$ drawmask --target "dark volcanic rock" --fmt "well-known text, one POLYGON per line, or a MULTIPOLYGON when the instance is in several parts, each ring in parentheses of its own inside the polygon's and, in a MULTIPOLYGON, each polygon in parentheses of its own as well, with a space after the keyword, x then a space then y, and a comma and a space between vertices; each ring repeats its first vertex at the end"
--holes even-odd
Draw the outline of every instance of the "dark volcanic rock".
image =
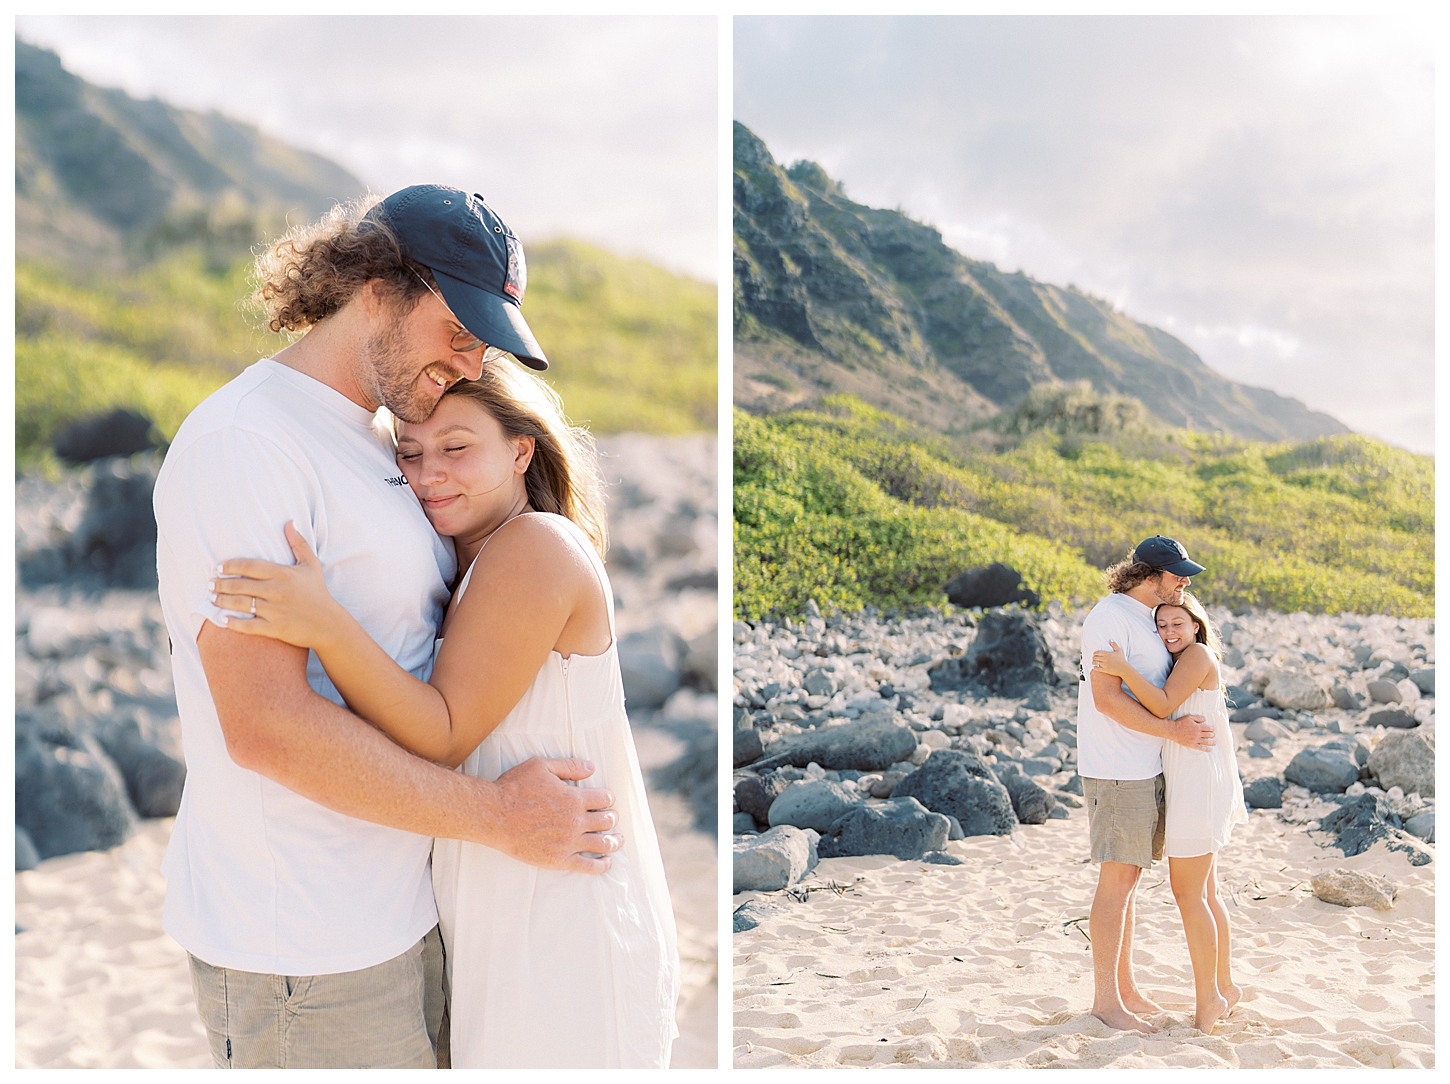
POLYGON ((927 808, 956 818, 965 836, 982 835, 1009 835, 1018 822, 1009 792, 975 753, 958 750, 938 750, 932 754, 921 768, 907 776, 893 791, 893 799, 915 797, 927 808))
POLYGON ((93 414, 80 417, 57 430, 51 438, 51 446, 60 458, 74 466, 112 456, 127 456, 159 446, 161 442, 151 419, 137 412, 125 409, 116 409, 107 414, 93 414))
POLYGON ((1400 818, 1393 811, 1385 795, 1363 794, 1349 800, 1320 820, 1320 829, 1335 835, 1337 844, 1347 857, 1360 854, 1380 840, 1386 840, 1389 849, 1405 852, 1412 865, 1423 865, 1431 861, 1432 855, 1418 840, 1404 831, 1400 818))
POLYGON ((135 817, 127 797, 125 783, 114 764, 91 735, 71 731, 62 725, 30 716, 17 716, 15 779, 16 823, 28 832, 41 859, 87 850, 104 850, 124 842, 134 826, 135 817))
POLYGON ((175 816, 179 808, 186 772, 184 763, 172 757, 143 738, 135 719, 126 719, 107 727, 98 729, 96 736, 99 743, 115 764, 125 781, 127 792, 133 807, 140 816, 150 818, 175 816))
POLYGON ((999 773, 999 779, 1008 792, 1014 812, 1020 824, 1044 824, 1049 818, 1057 803, 1050 793, 1021 771, 1004 771, 999 773))
POLYGON ((945 585, 944 590, 952 604, 964 607, 994 607, 1021 602, 1034 609, 1040 602, 1039 595, 1021 585, 1021 576, 1017 571, 999 561, 986 566, 969 569, 957 575, 945 585))
POLYGON ((717 829, 718 775, 718 745, 716 732, 711 728, 694 734, 681 755, 674 760, 653 770, 650 775, 650 782, 659 788, 676 792, 692 807, 696 829, 713 836, 717 829))
POLYGON ((916 738, 910 729, 878 716, 841 725, 806 731, 779 739, 770 746, 770 754, 751 765, 758 771, 787 764, 803 768, 813 761, 826 769, 850 768, 865 771, 881 770, 910 756, 916 747, 916 738))
POLYGON ((1249 808, 1274 809, 1282 808, 1282 795, 1285 785, 1282 779, 1270 776, 1256 779, 1244 785, 1243 789, 1245 805, 1249 808))
POLYGON ((1400 709, 1384 709, 1370 713, 1365 724, 1370 727, 1383 726, 1387 728, 1408 730, 1413 729, 1418 725, 1416 720, 1410 713, 1400 709))
POLYGON ((983 616, 976 636, 964 656, 959 659, 947 659, 930 671, 931 687, 939 691, 966 688, 1004 697, 1019 698, 1026 697, 1043 686, 1056 686, 1058 680, 1050 649, 1033 616, 1020 611, 995 611, 983 616))
POLYGON ((734 791, 735 803, 739 810, 750 814, 759 825, 767 825, 770 806, 791 783, 800 777, 800 773, 787 770, 782 770, 758 776, 753 775, 740 779, 735 785, 734 791))
POLYGON ((901 859, 918 859, 930 852, 941 850, 947 843, 950 825, 946 816, 930 811, 914 798, 895 798, 879 805, 861 805, 850 810, 833 823, 819 841, 818 852, 821 858, 882 854, 890 854, 901 859))

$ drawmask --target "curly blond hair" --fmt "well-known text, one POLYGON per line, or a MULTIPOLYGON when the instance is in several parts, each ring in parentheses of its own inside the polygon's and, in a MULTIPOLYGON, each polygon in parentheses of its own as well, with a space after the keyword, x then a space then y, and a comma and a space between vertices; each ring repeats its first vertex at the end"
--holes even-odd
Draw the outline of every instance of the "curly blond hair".
POLYGON ((268 330, 298 335, 344 307, 369 280, 380 280, 382 293, 404 315, 424 296, 429 286, 437 287, 429 268, 405 257, 398 239, 378 209, 382 198, 370 193, 358 199, 336 205, 317 222, 293 227, 254 259, 252 304, 263 313, 268 330))
POLYGON ((1151 577, 1160 574, 1162 570, 1138 561, 1131 552, 1125 559, 1107 568, 1103 573, 1109 593, 1126 593, 1132 590, 1151 577))

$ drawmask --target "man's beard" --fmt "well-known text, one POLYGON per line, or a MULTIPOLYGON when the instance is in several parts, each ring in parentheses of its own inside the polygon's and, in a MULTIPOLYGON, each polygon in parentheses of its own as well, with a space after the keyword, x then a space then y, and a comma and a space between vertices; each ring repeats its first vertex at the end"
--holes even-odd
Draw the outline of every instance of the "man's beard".
POLYGON ((408 356, 406 339, 400 321, 395 321, 364 342, 363 361, 371 369, 376 399, 401 420, 414 424, 426 422, 438 405, 439 398, 420 388, 418 379, 421 374, 416 362, 408 356))

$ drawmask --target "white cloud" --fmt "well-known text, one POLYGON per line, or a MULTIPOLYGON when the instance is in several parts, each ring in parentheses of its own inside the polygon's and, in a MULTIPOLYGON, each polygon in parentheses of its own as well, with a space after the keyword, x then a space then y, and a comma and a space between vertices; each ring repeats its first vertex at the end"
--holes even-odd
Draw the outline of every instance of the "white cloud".
POLYGON ((57 49, 68 68, 90 81, 195 109, 216 109, 339 162, 381 193, 419 182, 440 182, 482 192, 523 238, 572 235, 711 280, 717 276, 717 24, 713 17, 556 16, 350 17, 219 16, 167 17, 22 15, 16 31, 27 40, 57 49))
POLYGON ((758 133, 779 159, 817 159, 857 200, 942 224, 945 238, 969 256, 1114 299, 1132 316, 1174 331, 1224 375, 1294 396, 1359 430, 1427 453, 1433 449, 1433 424, 1423 404, 1433 366, 1433 57, 1423 27, 1371 19, 1089 17, 737 18, 735 48, 735 116, 758 133))

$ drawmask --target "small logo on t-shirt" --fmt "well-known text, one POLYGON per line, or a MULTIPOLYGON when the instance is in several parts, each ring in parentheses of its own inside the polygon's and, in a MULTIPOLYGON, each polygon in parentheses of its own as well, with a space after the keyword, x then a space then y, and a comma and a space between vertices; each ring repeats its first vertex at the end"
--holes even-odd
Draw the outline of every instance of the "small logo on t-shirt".
POLYGON ((407 481, 405 476, 400 474, 399 476, 391 477, 385 479, 386 483, 391 486, 398 487, 407 486, 407 481))

